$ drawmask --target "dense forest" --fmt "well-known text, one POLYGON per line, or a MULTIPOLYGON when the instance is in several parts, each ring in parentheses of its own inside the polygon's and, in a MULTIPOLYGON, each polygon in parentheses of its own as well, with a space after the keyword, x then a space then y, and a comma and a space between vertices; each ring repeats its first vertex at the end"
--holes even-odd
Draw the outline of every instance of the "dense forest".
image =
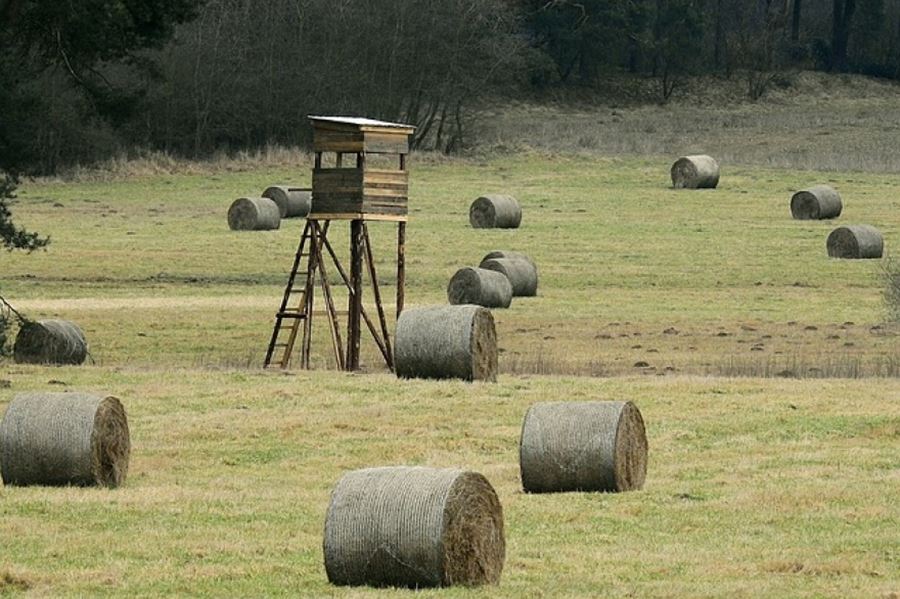
POLYGON ((657 103, 677 98, 685 76, 718 76, 743 89, 749 102, 762 98, 783 71, 802 69, 857 73, 900 80, 900 0, 83 0, 79 2, 52 2, 45 0, 0 0, 0 171, 39 174, 139 149, 154 149, 191 157, 270 144, 304 145, 309 134, 305 116, 311 113, 359 114, 416 124, 416 146, 452 153, 466 147, 466 114, 485 97, 544 97, 561 88, 594 88, 610 84, 610 76, 641 78, 652 83, 657 103))

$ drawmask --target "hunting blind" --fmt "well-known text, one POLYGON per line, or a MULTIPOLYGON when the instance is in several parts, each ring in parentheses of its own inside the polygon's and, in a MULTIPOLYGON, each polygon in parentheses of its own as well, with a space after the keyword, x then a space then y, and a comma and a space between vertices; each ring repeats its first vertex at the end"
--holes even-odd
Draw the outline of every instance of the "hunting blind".
POLYGON ((366 221, 397 222, 396 316, 403 310, 405 277, 405 231, 408 209, 408 174, 406 162, 409 151, 409 137, 416 129, 410 125, 353 117, 309 116, 313 129, 314 167, 312 177, 312 204, 276 318, 264 365, 288 368, 297 338, 301 337, 301 368, 309 368, 314 296, 317 283, 321 290, 329 323, 336 364, 341 370, 358 371, 361 323, 365 322, 390 370, 394 369, 393 352, 366 221), (350 220, 350 274, 343 268, 327 236, 331 221, 350 220), (345 348, 326 266, 326 254, 349 293, 345 348), (374 321, 363 304, 363 263, 371 283, 373 304, 378 322, 374 321), (384 168, 385 159, 395 160, 396 168, 384 168), (333 166, 325 167, 325 160, 333 155, 333 166))

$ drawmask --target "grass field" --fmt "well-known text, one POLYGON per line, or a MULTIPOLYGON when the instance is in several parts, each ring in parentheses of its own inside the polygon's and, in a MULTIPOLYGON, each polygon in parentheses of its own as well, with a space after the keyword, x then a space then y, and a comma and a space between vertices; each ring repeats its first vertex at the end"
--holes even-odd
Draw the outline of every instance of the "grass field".
MULTIPOLYGON (((364 375, 328 372, 324 321, 318 320, 317 371, 264 372, 259 369, 302 221, 286 221, 277 232, 233 233, 225 225, 229 201, 278 181, 309 182, 308 162, 270 167, 25 183, 14 212, 21 223, 53 236, 48 252, 3 255, 3 295, 30 317, 60 316, 84 325, 95 363, 75 369, 3 365, 0 411, 19 391, 76 389, 115 393, 128 408, 134 447, 129 481, 118 491, 0 487, 0 593, 47 595, 206 595, 402 596, 408 592, 332 588, 325 579, 320 548, 329 491, 346 469, 399 463, 472 468, 488 476, 504 504, 507 528, 507 564, 499 588, 428 591, 425 596, 836 596, 896 597, 900 590, 900 350, 897 325, 885 324, 879 261, 835 261, 825 257, 825 238, 835 223, 791 221, 788 204, 792 191, 820 181, 838 187, 846 207, 838 223, 871 223, 882 229, 889 252, 900 243, 900 175, 797 171, 725 164, 718 190, 691 192, 668 189, 669 158, 621 158, 532 152, 481 159, 414 161, 408 251, 407 306, 445 302, 448 277, 494 248, 526 250, 542 272, 538 298, 515 300, 511 309, 495 312, 502 351, 498 385, 396 380, 378 365, 373 343, 364 345, 364 375), (617 495, 527 496, 520 491, 516 452, 521 419, 531 402, 558 399, 631 399, 641 408, 649 432, 650 462, 644 491, 617 495), (465 217, 472 198, 489 190, 513 193, 525 207, 523 227, 515 231, 472 230, 465 217)), ((392 298, 392 227, 372 224, 382 283, 392 298)), ((345 231, 333 240, 346 246, 345 231)))

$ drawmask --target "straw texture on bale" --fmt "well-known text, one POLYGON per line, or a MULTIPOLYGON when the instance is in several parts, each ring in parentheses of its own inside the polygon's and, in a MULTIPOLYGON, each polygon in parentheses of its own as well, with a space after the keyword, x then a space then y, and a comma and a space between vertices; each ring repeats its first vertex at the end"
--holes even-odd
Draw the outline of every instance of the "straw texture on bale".
POLYGON ((538 281, 537 267, 532 262, 517 258, 493 258, 484 261, 480 264, 480 268, 500 272, 508 278, 512 286, 512 293, 514 297, 528 297, 537 295, 538 281))
POLYGON ((398 378, 457 378, 465 380, 496 381, 498 366, 498 353, 496 333, 493 317, 488 309, 473 305, 450 305, 407 309, 402 312, 397 322, 395 338, 395 367, 398 378))
POLYGON ((279 228, 281 216, 278 205, 272 200, 268 198, 239 198, 233 202, 228 211, 228 223, 231 230, 273 230, 279 228))
POLYGON ((481 474, 458 470, 415 467, 381 467, 354 471, 344 475, 335 487, 327 513, 323 543, 326 573, 330 582, 338 585, 416 587, 495 584, 499 581, 505 558, 505 543, 502 507, 492 486, 481 474))
POLYGON ((9 405, 0 425, 0 474, 5 485, 71 485, 117 487, 124 482, 128 469, 130 453, 130 438, 126 414, 123 406, 117 398, 80 393, 26 393, 17 395, 9 405))
POLYGON ((262 197, 268 198, 274 201, 278 206, 281 218, 306 217, 310 211, 311 205, 311 189, 284 185, 280 186, 270 186, 262 193, 262 197))
POLYGON ((16 337, 13 349, 14 359, 16 363, 75 365, 83 363, 87 357, 88 348, 84 333, 76 324, 66 320, 49 319, 38 321, 27 321, 23 323, 16 337))
POLYGON ((836 258, 855 259, 873 259, 882 258, 884 245, 882 234, 874 227, 867 225, 849 225, 836 228, 829 234, 826 244, 828 256, 836 258))
POLYGON ((524 419, 520 443, 520 467, 523 487, 526 492, 600 491, 617 492, 639 489, 643 486, 646 474, 648 445, 643 421, 640 412, 632 402, 559 402, 555 403, 538 403, 531 406, 524 419))
POLYGON ((536 267, 534 260, 528 255, 523 252, 507 250, 494 250, 484 256, 481 261, 482 262, 492 259, 504 258, 511 259, 519 259, 524 260, 536 267))
POLYGON ((513 197, 508 195, 494 194, 479 197, 470 205, 469 218, 472 228, 518 228, 522 218, 522 211, 518 201, 513 197))
POLYGON ((838 217, 842 211, 842 202, 839 193, 832 187, 825 185, 817 185, 807 189, 801 190, 794 194, 791 199, 791 211, 793 219, 804 220, 810 220, 829 219, 838 217))
POLYGON ((448 297, 449 303, 454 305, 465 304, 472 304, 490 308, 509 308, 512 298, 512 287, 507 277, 502 273, 486 269, 466 267, 458 270, 451 279, 448 286, 448 297))
POLYGON ((715 188, 719 180, 719 166, 715 159, 707 155, 692 155, 679 158, 671 168, 671 175, 673 187, 677 189, 685 188, 689 189, 706 188, 715 188))

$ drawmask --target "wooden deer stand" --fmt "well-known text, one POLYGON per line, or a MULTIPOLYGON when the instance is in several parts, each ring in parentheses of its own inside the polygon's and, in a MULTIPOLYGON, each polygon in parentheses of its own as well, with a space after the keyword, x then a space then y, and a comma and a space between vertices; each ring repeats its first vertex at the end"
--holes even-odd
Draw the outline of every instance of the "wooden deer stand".
POLYGON ((394 368, 390 336, 377 278, 374 255, 369 236, 367 221, 397 222, 397 272, 396 313, 398 317, 403 308, 405 279, 405 229, 408 210, 408 173, 406 163, 413 126, 363 118, 311 116, 315 157, 312 181, 312 207, 302 234, 275 323, 265 360, 265 367, 278 366, 286 369, 290 364, 296 339, 301 336, 300 366, 309 369, 312 335, 313 306, 317 282, 321 289, 329 324, 336 364, 340 370, 354 371, 359 369, 361 323, 365 322, 389 368, 394 368), (350 220, 350 266, 348 275, 327 237, 331 221, 350 220), (346 331, 347 339, 344 347, 327 266, 330 261, 349 293, 346 331), (371 168, 367 163, 367 155, 398 155, 399 169, 371 168), (377 326, 363 304, 364 262, 372 288, 372 296, 378 322, 377 326), (324 167, 323 156, 326 152, 335 154, 334 167, 324 167), (343 166, 345 154, 355 155, 355 161, 348 167, 343 166))

